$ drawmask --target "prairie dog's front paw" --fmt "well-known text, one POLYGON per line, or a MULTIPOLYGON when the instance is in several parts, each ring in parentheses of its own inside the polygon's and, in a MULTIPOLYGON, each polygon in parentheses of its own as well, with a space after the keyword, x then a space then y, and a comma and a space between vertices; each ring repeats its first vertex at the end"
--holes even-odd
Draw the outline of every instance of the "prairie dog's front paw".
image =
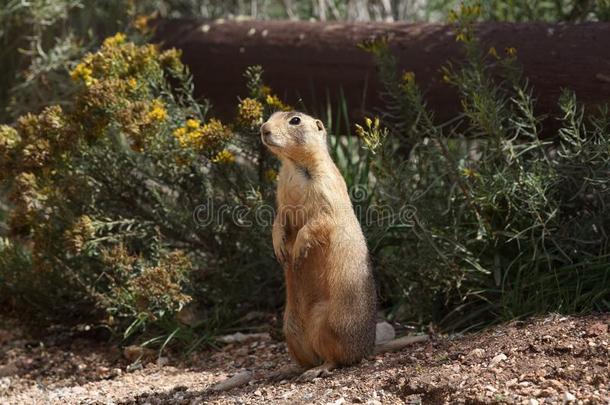
POLYGON ((298 270, 302 266, 303 262, 307 257, 309 250, 312 245, 310 240, 306 231, 302 229, 298 234, 293 247, 292 256, 293 270, 298 270))
POLYGON ((285 237, 283 237, 277 242, 274 241, 273 246, 274 244, 274 252, 277 259, 279 263, 283 266, 287 261, 288 257, 288 253, 286 247, 285 241, 285 237))
POLYGON ((286 246, 286 235, 284 230, 278 228, 274 228, 272 241, 273 245, 274 253, 279 263, 284 266, 289 258, 288 253, 286 246))

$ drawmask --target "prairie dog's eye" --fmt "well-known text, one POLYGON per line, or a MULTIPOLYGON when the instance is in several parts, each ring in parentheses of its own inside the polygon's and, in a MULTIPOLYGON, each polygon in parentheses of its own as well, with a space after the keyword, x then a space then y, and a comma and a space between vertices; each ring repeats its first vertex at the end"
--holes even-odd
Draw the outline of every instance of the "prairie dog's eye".
POLYGON ((291 118, 289 122, 290 125, 299 125, 301 121, 301 120, 298 116, 294 116, 296 117, 291 118))

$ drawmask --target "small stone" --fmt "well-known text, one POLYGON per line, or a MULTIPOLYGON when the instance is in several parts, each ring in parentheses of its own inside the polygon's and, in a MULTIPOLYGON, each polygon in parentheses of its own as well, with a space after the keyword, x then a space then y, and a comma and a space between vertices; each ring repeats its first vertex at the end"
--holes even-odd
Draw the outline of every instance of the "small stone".
POLYGON ((503 353, 500 353, 493 358, 489 364, 489 368, 493 368, 497 366, 500 362, 507 360, 508 357, 503 353))
POLYGON ((11 386, 11 381, 10 377, 3 377, 1 378, 0 379, 0 390, 8 390, 11 386))
POLYGON ((18 373, 18 369, 14 363, 12 363, 5 366, 0 366, 0 377, 7 377, 12 376, 18 373))
POLYGON ((540 394, 541 397, 551 397, 556 395, 556 391, 552 388, 546 388, 542 390, 540 394))
POLYGON ((608 328, 609 328, 608 324, 600 322, 596 322, 588 327, 587 330, 587 335, 590 336, 598 336, 603 335, 608 333, 608 328))
POLYGON ((376 345, 387 342, 395 338, 395 331, 392 325, 387 322, 383 321, 376 324, 376 336, 375 343, 376 345))
POLYGON ((538 400, 534 398, 530 398, 527 402, 528 405, 539 405, 539 401, 538 400))
POLYGON ((546 384, 550 387, 554 388, 558 390, 563 390, 564 386, 563 385, 560 381, 553 379, 548 379, 547 381, 546 379, 546 384))
POLYGON ((570 392, 566 391, 563 396, 564 403, 565 402, 572 402, 576 401, 576 397, 572 394, 570 392))
POLYGON ((471 357, 475 357, 480 358, 484 356, 485 354, 485 350, 481 348, 475 348, 466 356, 471 357))

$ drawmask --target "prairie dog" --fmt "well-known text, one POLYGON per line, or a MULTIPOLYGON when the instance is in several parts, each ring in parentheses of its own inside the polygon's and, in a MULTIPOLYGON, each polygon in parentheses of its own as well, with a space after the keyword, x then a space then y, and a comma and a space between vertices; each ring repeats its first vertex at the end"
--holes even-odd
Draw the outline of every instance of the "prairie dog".
POLYGON ((328 374, 334 367, 356 364, 364 357, 373 353, 375 339, 376 291, 366 242, 359 223, 354 213, 345 181, 332 160, 327 147, 326 131, 321 121, 299 112, 276 112, 261 127, 262 142, 281 160, 277 190, 277 212, 272 231, 274 253, 284 269, 286 285, 286 306, 284 316, 284 332, 290 355, 305 371, 300 378, 306 380, 328 374))

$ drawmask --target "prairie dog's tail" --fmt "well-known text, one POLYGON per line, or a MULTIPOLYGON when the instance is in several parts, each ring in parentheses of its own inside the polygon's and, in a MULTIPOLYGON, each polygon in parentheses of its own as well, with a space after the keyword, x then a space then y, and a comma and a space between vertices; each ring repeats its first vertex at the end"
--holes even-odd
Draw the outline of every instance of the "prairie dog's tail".
POLYGON ((388 341, 383 343, 377 344, 374 348, 373 354, 375 355, 388 352, 392 352, 400 350, 407 346, 415 343, 427 341, 430 337, 427 335, 420 335, 416 336, 406 336, 388 341))

